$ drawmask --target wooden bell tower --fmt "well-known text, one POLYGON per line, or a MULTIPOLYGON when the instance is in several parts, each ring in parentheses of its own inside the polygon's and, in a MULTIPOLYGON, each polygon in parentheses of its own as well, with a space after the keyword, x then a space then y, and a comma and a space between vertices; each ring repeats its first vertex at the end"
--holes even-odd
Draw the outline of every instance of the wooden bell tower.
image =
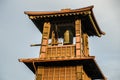
POLYGON ((33 44, 30 46, 41 46, 40 49, 40 55, 38 58, 20 59, 19 60, 19 61, 24 63, 35 75, 35 80, 95 80, 97 79, 102 80, 106 80, 105 76, 102 73, 95 60, 95 56, 90 56, 89 52, 88 39, 89 36, 96 36, 100 37, 105 33, 101 31, 96 21, 92 10, 94 6, 90 6, 88 7, 77 9, 63 9, 59 11, 37 12, 31 11, 27 11, 25 12, 36 26, 42 34, 42 37, 41 44, 33 44))

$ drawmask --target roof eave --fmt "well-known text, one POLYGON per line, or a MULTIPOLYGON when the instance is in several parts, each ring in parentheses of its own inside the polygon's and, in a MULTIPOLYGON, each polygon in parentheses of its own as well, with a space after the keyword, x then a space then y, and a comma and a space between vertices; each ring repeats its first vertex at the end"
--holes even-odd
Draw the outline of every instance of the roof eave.
MULTIPOLYGON (((46 60, 38 58, 34 58, 24 59, 19 59, 19 61, 24 63, 34 74, 35 72, 37 67, 39 66, 43 66, 44 64, 48 65, 53 64, 53 63, 57 65, 57 64, 61 63, 65 63, 63 64, 61 64, 65 66, 65 64, 69 62, 71 65, 74 64, 72 65, 77 64, 81 64, 85 66, 83 67, 87 70, 85 70, 89 76, 90 77, 93 79, 105 79, 105 77, 97 64, 95 60, 95 57, 94 56, 90 56, 88 57, 75 58, 71 58, 67 59, 66 58, 60 59, 52 59, 54 60, 50 59, 52 60, 48 59, 48 61, 46 58, 46 60), (73 63, 71 63, 72 60, 73 63), (97 73, 97 74, 94 73, 98 72, 97 73), (91 71, 92 69, 92 73, 91 71)), ((53 66, 55 66, 54 64, 53 66)))
POLYGON ((96 36, 101 37, 103 35, 105 35, 105 32, 101 31, 101 30, 98 24, 94 15, 93 11, 91 9, 91 14, 89 14, 89 17, 92 24, 95 30, 96 34, 96 36))
POLYGON ((59 11, 25 11, 24 13, 28 15, 28 16, 32 16, 45 15, 52 15, 57 14, 68 13, 79 12, 83 11, 87 11, 91 10, 94 6, 90 6, 86 7, 77 9, 71 9, 67 11, 61 11, 63 10, 59 11))
POLYGON ((25 11, 24 13, 28 15, 30 19, 34 22, 35 18, 36 19, 42 18, 40 19, 44 18, 42 19, 47 18, 58 17, 62 16, 61 17, 63 16, 76 15, 80 15, 84 14, 82 15, 86 14, 89 15, 89 18, 92 25, 94 29, 95 33, 92 35, 95 36, 102 37, 100 36, 105 35, 105 32, 101 31, 101 29, 99 27, 95 18, 92 10, 94 6, 90 6, 88 7, 76 9, 65 11, 50 11, 46 12, 36 11, 25 11))

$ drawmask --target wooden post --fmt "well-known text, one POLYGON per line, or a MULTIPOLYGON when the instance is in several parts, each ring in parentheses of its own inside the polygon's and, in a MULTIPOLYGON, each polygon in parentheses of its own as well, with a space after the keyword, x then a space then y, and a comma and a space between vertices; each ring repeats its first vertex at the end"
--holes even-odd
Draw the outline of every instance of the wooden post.
POLYGON ((75 80, 91 80, 90 76, 89 78, 88 76, 85 72, 82 65, 80 65, 76 66, 77 73, 76 76, 77 79, 75 80))
POLYGON ((76 20, 75 23, 75 30, 76 34, 75 32, 76 36, 76 57, 81 57, 82 52, 81 54, 82 50, 81 52, 81 20, 76 20))
POLYGON ((83 71, 83 66, 77 66, 76 71, 77 69, 77 75, 76 73, 77 80, 83 80, 83 74, 84 76, 83 71))
POLYGON ((45 22, 43 28, 43 33, 41 46, 40 53, 40 58, 45 58, 46 56, 47 49, 49 36, 50 32, 50 28, 51 26, 49 22, 45 22))
MULTIPOLYGON (((55 33, 56 32, 52 31, 52 40, 51 44, 52 46, 57 45, 58 45, 58 38, 55 37, 55 33)), ((56 35, 57 35, 57 34, 56 33, 56 35)))
POLYGON ((87 56, 85 57, 89 56, 89 51, 88 40, 88 36, 85 32, 83 35, 83 48, 84 56, 87 56))
POLYGON ((36 80, 43 80, 44 68, 41 66, 40 65, 37 69, 36 76, 36 80))

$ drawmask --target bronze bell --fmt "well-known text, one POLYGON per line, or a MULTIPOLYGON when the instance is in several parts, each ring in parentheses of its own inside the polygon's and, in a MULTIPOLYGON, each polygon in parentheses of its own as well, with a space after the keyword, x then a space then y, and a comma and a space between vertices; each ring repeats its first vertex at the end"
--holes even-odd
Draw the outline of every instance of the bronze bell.
POLYGON ((64 34, 64 42, 63 43, 64 45, 69 44, 73 44, 73 35, 71 31, 70 30, 66 30, 64 34))

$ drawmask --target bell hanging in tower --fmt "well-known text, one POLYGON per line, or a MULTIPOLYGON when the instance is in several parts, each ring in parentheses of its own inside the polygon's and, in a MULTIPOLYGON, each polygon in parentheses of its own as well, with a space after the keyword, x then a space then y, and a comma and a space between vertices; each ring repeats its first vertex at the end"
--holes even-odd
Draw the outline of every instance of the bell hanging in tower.
POLYGON ((73 44, 73 35, 71 31, 70 30, 66 30, 64 34, 64 42, 63 43, 64 45, 69 44, 73 44))

